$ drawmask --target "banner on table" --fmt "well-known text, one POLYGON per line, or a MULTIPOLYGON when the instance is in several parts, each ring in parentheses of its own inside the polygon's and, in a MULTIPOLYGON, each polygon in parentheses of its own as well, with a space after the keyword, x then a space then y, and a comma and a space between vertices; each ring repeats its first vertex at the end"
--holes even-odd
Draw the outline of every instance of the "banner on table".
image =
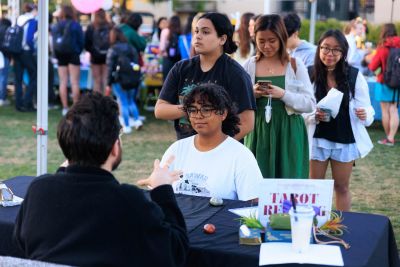
POLYGON ((260 222, 265 226, 269 220, 269 215, 283 212, 283 204, 285 201, 290 201, 290 194, 294 194, 297 205, 310 205, 320 210, 317 215, 318 225, 319 227, 329 219, 332 205, 333 189, 334 180, 308 179, 264 179, 260 184, 258 213, 260 222))

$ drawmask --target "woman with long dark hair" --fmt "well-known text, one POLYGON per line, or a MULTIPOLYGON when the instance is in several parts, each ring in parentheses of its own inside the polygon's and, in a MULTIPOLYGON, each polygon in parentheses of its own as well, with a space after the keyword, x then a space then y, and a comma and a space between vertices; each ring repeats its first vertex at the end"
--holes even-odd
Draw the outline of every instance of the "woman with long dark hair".
POLYGON ((310 115, 306 120, 311 123, 315 121, 316 125, 313 135, 310 168, 310 177, 314 179, 324 178, 330 162, 331 166, 336 198, 336 209, 344 211, 350 210, 351 204, 351 195, 349 189, 349 183, 354 161, 359 158, 367 155, 373 146, 365 127, 370 125, 373 121, 374 111, 370 102, 368 85, 362 74, 356 68, 349 66, 346 60, 349 46, 344 35, 338 30, 329 30, 323 34, 318 43, 317 50, 311 75, 317 101, 325 97, 330 89, 335 88, 344 94, 338 114, 335 118, 326 119, 329 114, 317 108, 315 115, 310 115))
POLYGON ((252 57, 244 63, 244 68, 250 76, 254 85, 254 94, 256 98, 257 107, 254 130, 245 137, 245 144, 254 153, 264 177, 269 178, 309 178, 308 162, 309 157, 307 132, 301 113, 310 112, 314 109, 315 103, 311 85, 306 68, 301 60, 290 58, 286 46, 288 36, 282 18, 278 15, 263 15, 257 19, 255 26, 256 56, 252 57))
POLYGON ((92 75, 93 79, 93 91, 103 94, 104 90, 106 86, 107 78, 107 74, 106 57, 109 46, 109 34, 112 24, 107 21, 106 14, 103 9, 100 9, 94 13, 94 19, 93 23, 89 25, 85 33, 85 49, 89 52, 91 56, 90 58, 92 75))
POLYGON ((172 16, 169 20, 168 24, 168 28, 166 28, 161 32, 160 43, 160 51, 162 58, 162 65, 163 79, 165 80, 169 72, 176 62, 181 61, 181 56, 179 48, 179 36, 181 33, 181 24, 179 16, 172 16))
POLYGON ((248 29, 249 29, 249 23, 250 19, 255 15, 252 13, 245 13, 241 16, 239 29, 236 32, 237 39, 236 41, 238 45, 238 50, 234 55, 234 59, 240 63, 241 64, 250 57, 254 54, 255 49, 248 29))
POLYGON ((228 199, 250 200, 258 197, 258 183, 262 180, 262 176, 254 156, 247 148, 233 138, 239 131, 239 118, 228 92, 222 87, 209 82, 195 86, 191 92, 184 97, 182 109, 187 115, 190 122, 197 134, 177 141, 168 148, 163 157, 161 164, 165 163, 168 158, 175 155, 175 161, 168 166, 173 170, 179 170, 183 171, 183 177, 173 184, 174 192, 207 197, 211 196, 228 199))
MULTIPOLYGON (((400 48, 400 38, 397 34, 396 29, 394 24, 390 23, 384 25, 381 34, 376 54, 373 58, 368 66, 370 70, 375 71, 379 68, 381 68, 381 72, 377 76, 377 84, 375 85, 377 88, 375 98, 380 102, 382 114, 382 123, 386 136, 384 139, 378 141, 379 144, 393 146, 395 142, 395 138, 399 125, 399 116, 398 111, 399 95, 395 95, 396 91, 389 87, 384 79, 384 74, 386 70, 386 65, 390 48, 400 48)), ((398 89, 396 94, 399 94, 398 89)))
POLYGON ((219 13, 206 13, 200 17, 197 23, 193 38, 192 43, 198 55, 188 60, 183 60, 175 64, 169 73, 165 81, 155 108, 155 116, 160 119, 170 120, 174 120, 175 128, 178 139, 190 136, 196 133, 188 121, 186 112, 182 111, 182 100, 197 84, 202 83, 212 82, 224 87, 228 92, 231 98, 237 105, 240 119, 240 132, 235 135, 235 139, 240 140, 253 129, 254 123, 254 115, 255 103, 250 78, 239 64, 227 55, 235 52, 237 48, 236 44, 232 41, 233 31, 233 27, 227 16, 219 13))

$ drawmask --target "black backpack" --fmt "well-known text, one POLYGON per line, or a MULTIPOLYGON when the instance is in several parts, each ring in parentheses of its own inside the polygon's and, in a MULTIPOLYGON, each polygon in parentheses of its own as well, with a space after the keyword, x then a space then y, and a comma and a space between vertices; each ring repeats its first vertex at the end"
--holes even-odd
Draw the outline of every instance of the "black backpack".
POLYGON ((110 30, 109 27, 101 27, 103 28, 95 29, 93 31, 93 49, 96 54, 101 55, 106 55, 108 50, 110 46, 109 39, 109 34, 110 30))
POLYGON ((119 83, 123 90, 129 90, 134 89, 139 87, 141 79, 141 74, 140 67, 138 63, 138 54, 135 48, 131 47, 130 46, 132 53, 127 53, 123 51, 116 51, 118 55, 116 71, 115 72, 115 81, 119 83))
POLYGON ((9 27, 6 29, 2 42, 2 51, 12 54, 19 54, 21 53, 23 49, 22 44, 24 31, 24 27, 28 22, 29 24, 30 20, 27 20, 22 26, 16 25, 9 27))
POLYGON ((399 103, 400 85, 400 48, 390 48, 389 54, 387 60, 386 69, 384 73, 384 84, 385 84, 392 89, 393 89, 393 98, 392 102, 396 102, 399 103))
POLYGON ((179 46, 178 44, 179 42, 179 37, 177 34, 173 33, 172 36, 171 36, 168 44, 166 50, 168 58, 173 61, 178 61, 182 58, 181 57, 179 46))
POLYGON ((53 34, 53 48, 55 53, 58 54, 73 54, 74 52, 71 31, 71 20, 62 26, 59 24, 57 25, 53 34))

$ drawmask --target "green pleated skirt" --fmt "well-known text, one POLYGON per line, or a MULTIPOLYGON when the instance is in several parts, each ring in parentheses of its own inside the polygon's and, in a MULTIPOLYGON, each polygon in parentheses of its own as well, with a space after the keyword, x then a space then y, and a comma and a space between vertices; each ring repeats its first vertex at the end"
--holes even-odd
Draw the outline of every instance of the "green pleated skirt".
MULTIPOLYGON (((244 143, 254 154, 264 178, 309 178, 309 151, 307 133, 303 117, 300 115, 294 114, 289 116, 286 111, 284 102, 277 99, 272 99, 272 116, 270 122, 266 124, 265 115, 265 108, 268 100, 267 96, 256 99, 257 105, 257 110, 255 114, 255 123, 254 130, 245 137, 244 143)), ((276 85, 284 89, 285 81, 285 76, 275 76, 271 77, 256 77, 256 81, 263 79, 271 80, 273 85, 276 85)))

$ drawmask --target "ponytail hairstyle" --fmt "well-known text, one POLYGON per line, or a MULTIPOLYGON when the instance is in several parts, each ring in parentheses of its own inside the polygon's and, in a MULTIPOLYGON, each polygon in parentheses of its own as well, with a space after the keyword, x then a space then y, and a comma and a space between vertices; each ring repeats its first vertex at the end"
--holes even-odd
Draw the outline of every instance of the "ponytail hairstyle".
POLYGON ((206 19, 210 20, 216 30, 218 38, 219 37, 223 37, 221 36, 226 35, 226 41, 223 46, 223 52, 229 54, 230 54, 234 53, 237 49, 238 48, 233 39, 234 28, 229 19, 226 15, 219 13, 215 12, 211 12, 203 15, 198 19, 206 19))
MULTIPOLYGON (((263 15, 258 18, 255 23, 254 32, 255 38, 257 43, 256 37, 258 32, 268 30, 274 33, 278 39, 280 45, 278 53, 280 60, 283 65, 289 61, 289 56, 286 49, 286 45, 288 36, 285 25, 283 19, 279 15, 275 14, 269 15, 263 15)), ((256 55, 256 61, 259 61, 261 59, 262 55, 261 51, 258 48, 258 44, 257 44, 256 55)))
POLYGON ((352 96, 354 98, 355 88, 350 88, 349 79, 350 81, 349 72, 349 66, 346 60, 347 55, 349 47, 348 43, 343 33, 339 30, 329 30, 323 34, 318 42, 314 63, 314 67, 311 74, 311 80, 315 85, 315 92, 316 100, 319 101, 327 95, 327 78, 328 72, 326 67, 320 58, 320 51, 321 45, 324 40, 329 37, 335 38, 339 45, 342 52, 341 59, 337 63, 333 72, 338 89, 340 91, 344 93, 343 100, 347 106, 352 96))

